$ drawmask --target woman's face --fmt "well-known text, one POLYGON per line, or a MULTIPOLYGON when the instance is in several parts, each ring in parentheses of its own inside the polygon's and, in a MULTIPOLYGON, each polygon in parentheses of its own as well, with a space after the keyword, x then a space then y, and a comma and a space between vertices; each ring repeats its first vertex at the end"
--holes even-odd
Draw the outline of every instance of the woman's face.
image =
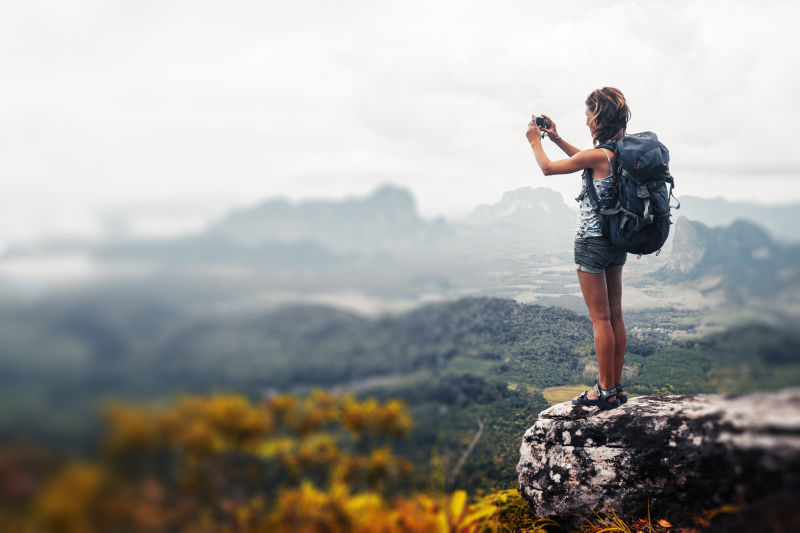
POLYGON ((586 106, 585 112, 586 116, 586 123, 587 127, 589 127, 591 133, 593 129, 590 118, 591 114, 591 112, 589 106, 586 106))

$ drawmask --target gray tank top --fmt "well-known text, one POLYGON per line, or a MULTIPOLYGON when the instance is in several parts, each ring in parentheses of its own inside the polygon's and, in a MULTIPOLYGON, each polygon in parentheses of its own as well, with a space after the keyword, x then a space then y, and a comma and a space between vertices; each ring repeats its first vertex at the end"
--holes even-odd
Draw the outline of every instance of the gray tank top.
MULTIPOLYGON (((598 217, 592 208, 588 194, 585 194, 579 204, 579 209, 576 233, 576 238, 595 237, 601 237, 602 233, 598 217)), ((597 193, 599 204, 601 209, 606 209, 612 207, 615 200, 617 180, 613 170, 613 166, 609 155, 607 149, 602 148, 608 160, 611 171, 610 175, 598 180, 593 180, 593 184, 597 193)))

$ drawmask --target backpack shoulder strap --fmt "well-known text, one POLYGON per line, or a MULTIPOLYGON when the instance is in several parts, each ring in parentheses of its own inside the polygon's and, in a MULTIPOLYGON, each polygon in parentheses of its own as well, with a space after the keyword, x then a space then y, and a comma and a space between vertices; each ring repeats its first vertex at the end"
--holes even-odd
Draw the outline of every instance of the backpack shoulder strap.
POLYGON ((605 148, 609 149, 613 151, 616 149, 617 141, 604 141, 604 142, 594 147, 597 148, 605 148))
POLYGON ((592 174, 592 170, 588 168, 584 170, 582 177, 583 181, 583 190, 579 198, 581 198, 585 195, 588 197, 589 203, 593 210, 597 213, 600 211, 599 198, 593 183, 592 174))
MULTIPOLYGON (((594 211, 598 213, 600 212, 599 199, 593 184, 592 173, 591 169, 585 169, 582 176, 583 182, 583 189, 580 195, 576 200, 580 201, 584 196, 588 196, 589 202, 594 211)), ((596 149, 604 149, 603 152, 608 160, 611 174, 615 174, 614 166, 611 161, 607 151, 605 149, 615 151, 616 147, 616 141, 605 141, 594 147, 596 149)))

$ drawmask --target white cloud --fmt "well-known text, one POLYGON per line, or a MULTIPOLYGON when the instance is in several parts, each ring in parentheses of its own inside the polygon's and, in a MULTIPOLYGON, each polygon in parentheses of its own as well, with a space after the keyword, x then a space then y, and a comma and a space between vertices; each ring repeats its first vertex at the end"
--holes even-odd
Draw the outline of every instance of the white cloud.
POLYGON ((518 0, 492 4, 473 2, 135 2, 28 2, 0 7, 0 46, 12 52, 0 57, 5 82, 0 87, 0 228, 0 241, 61 230, 85 231, 91 215, 129 204, 172 199, 197 205, 249 203, 266 196, 313 197, 362 194, 387 181, 412 188, 425 215, 460 213, 522 185, 551 186, 571 198, 579 187, 578 175, 543 178, 523 137, 530 112, 545 112, 557 121, 561 134, 579 147, 591 145, 583 114, 583 100, 592 89, 610 84, 624 90, 633 111, 631 130, 655 130, 670 149, 681 193, 730 195, 732 188, 748 188, 743 180, 765 177, 783 186, 758 191, 762 200, 800 200, 799 159, 793 135, 800 114, 794 100, 800 86, 794 25, 800 6, 792 2, 535 2, 518 0), (740 184, 717 188, 720 175, 740 184))

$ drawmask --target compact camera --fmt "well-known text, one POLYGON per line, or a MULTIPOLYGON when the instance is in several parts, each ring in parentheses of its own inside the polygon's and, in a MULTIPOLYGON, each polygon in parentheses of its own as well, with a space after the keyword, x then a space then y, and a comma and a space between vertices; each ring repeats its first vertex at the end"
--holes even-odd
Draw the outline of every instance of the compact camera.
POLYGON ((538 117, 538 115, 535 119, 536 126, 541 128, 545 128, 549 125, 548 124, 547 120, 543 117, 538 117))

